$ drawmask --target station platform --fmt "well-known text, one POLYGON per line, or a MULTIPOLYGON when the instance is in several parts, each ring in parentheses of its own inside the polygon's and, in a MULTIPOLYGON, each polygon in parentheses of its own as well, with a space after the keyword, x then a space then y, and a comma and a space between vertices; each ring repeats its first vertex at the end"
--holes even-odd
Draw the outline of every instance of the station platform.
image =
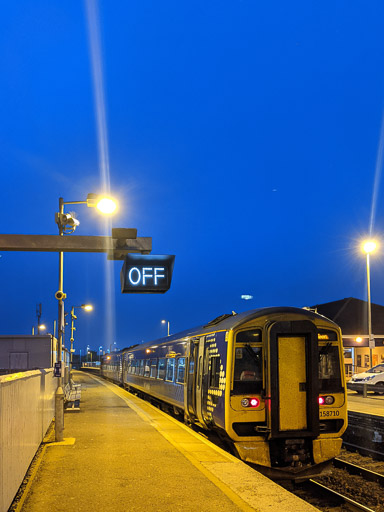
POLYGON ((348 411, 363 414, 384 417, 384 395, 377 395, 371 392, 367 393, 367 397, 363 398, 362 394, 359 394, 354 391, 348 391, 348 411))
POLYGON ((38 468, 28 485, 29 491, 21 501, 19 510, 23 512, 39 512, 45 510, 52 512, 86 512, 90 511, 117 512, 172 512, 177 511, 190 512, 219 510, 223 512, 247 511, 268 512, 315 512, 315 508, 255 471, 238 459, 212 444, 202 436, 148 403, 143 401, 119 387, 93 375, 81 372, 74 372, 75 382, 83 384, 80 411, 65 413, 64 443, 47 443, 37 464, 38 468))

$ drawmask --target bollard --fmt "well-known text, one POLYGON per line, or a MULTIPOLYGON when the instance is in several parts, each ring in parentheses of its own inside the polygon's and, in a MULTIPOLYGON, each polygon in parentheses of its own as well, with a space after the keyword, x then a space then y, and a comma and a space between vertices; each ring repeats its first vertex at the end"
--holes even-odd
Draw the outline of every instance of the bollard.
POLYGON ((367 385, 365 382, 363 385, 363 398, 367 398, 367 385))
POLYGON ((64 419, 64 395, 63 390, 61 386, 59 386, 56 391, 55 398, 55 442, 59 442, 63 441, 64 419))

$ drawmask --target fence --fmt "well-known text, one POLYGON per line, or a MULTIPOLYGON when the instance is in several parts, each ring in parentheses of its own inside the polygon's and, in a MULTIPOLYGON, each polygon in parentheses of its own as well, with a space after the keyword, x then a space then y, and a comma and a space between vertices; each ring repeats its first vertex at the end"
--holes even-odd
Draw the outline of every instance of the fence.
POLYGON ((1 376, 0 377, 0 512, 7 511, 44 436, 54 416, 55 392, 57 385, 57 380, 53 376, 52 368, 47 370, 37 370, 1 376))

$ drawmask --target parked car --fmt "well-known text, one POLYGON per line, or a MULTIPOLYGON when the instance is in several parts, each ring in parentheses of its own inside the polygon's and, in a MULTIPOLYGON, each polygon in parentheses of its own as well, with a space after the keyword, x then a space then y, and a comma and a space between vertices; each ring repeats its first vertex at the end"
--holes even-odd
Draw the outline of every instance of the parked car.
POLYGON ((369 369, 362 373, 354 374, 350 380, 347 384, 347 388, 355 391, 359 393, 363 393, 363 386, 367 384, 367 390, 373 391, 379 394, 384 394, 384 364, 379 364, 369 369))

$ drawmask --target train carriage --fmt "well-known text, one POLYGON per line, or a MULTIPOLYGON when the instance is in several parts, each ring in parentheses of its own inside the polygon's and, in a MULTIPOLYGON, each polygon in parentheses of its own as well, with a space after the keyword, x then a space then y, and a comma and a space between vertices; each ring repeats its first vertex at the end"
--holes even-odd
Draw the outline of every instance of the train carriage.
POLYGON ((215 430, 229 441, 241 459, 261 467, 270 476, 299 480, 320 473, 341 450, 341 436, 347 425, 346 389, 340 328, 327 318, 305 309, 284 307, 258 309, 239 314, 224 315, 203 326, 113 354, 116 367, 113 371, 105 356, 102 365, 102 374, 126 387, 137 391, 165 404, 184 414, 185 421, 209 429, 215 430))

